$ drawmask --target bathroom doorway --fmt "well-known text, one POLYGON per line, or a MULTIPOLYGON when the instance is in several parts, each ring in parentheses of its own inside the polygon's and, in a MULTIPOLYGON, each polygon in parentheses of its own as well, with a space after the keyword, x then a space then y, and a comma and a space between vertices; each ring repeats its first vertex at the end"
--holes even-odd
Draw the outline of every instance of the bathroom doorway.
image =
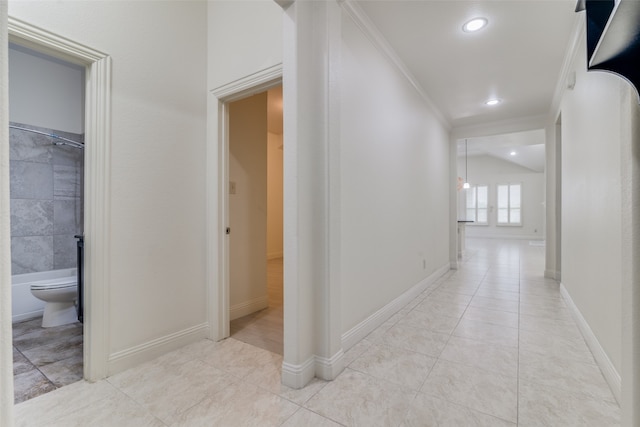
POLYGON ((230 333, 233 338, 278 354, 283 354, 283 148, 282 84, 262 92, 229 104, 229 186, 228 190, 229 224, 229 289, 230 333))
POLYGON ((12 307, 14 376, 14 402, 21 402, 82 379, 84 328, 76 317, 78 249, 76 237, 84 234, 84 167, 85 67, 12 43, 9 47, 10 172, 12 307))

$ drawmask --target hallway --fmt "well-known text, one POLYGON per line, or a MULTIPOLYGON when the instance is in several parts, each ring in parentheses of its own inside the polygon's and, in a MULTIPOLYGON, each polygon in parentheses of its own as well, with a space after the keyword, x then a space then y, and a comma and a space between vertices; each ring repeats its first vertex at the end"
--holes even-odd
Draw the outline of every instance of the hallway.
POLYGON ((458 271, 451 271, 345 354, 345 371, 333 382, 316 380, 300 391, 280 385, 281 356, 231 338, 218 343, 204 340, 97 383, 80 382, 16 405, 16 426, 234 426, 249 425, 272 426, 564 426, 619 426, 620 410, 560 295, 558 283, 543 278, 544 247, 517 240, 468 240, 466 256, 458 271))

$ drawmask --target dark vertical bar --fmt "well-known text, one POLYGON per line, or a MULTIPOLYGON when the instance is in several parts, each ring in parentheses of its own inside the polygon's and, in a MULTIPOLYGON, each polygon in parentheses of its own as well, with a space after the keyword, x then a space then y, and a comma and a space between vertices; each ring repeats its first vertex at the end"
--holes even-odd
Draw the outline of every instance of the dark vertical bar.
POLYGON ((79 322, 83 323, 83 272, 84 244, 84 240, 82 235, 76 235, 75 238, 78 239, 77 244, 77 282, 78 292, 77 313, 79 322))

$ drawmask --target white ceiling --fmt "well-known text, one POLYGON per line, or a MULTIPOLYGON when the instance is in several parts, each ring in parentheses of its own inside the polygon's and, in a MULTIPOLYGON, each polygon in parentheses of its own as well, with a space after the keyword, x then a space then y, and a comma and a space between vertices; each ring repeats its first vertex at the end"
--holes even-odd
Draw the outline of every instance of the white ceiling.
POLYGON ((478 1, 456 0, 374 0, 356 2, 378 29, 431 99, 455 128, 548 114, 574 24, 576 0, 492 0, 478 1), (464 33, 461 28, 466 21, 477 16, 487 17, 489 25, 476 33, 464 33), (484 105, 484 101, 494 96, 503 100, 500 105, 492 107, 484 105))

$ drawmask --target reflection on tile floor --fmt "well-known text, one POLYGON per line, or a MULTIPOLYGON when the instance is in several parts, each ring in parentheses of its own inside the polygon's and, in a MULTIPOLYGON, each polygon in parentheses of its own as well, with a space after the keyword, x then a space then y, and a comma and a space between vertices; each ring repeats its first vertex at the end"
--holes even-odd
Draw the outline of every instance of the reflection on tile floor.
POLYGON ((13 324, 14 393, 14 402, 19 403, 72 383, 82 379, 83 367, 82 347, 83 339, 83 332, 82 325, 77 322, 72 324, 49 328, 41 328, 42 317, 13 324))
POLYGON ((314 380, 302 390, 291 390, 280 383, 282 356, 232 338, 217 343, 203 340, 97 383, 78 382, 16 406, 16 426, 302 426, 595 426, 620 426, 620 409, 563 302, 557 283, 543 278, 544 248, 527 242, 469 239, 466 256, 458 271, 451 271, 345 354, 346 370, 333 382, 314 380))

